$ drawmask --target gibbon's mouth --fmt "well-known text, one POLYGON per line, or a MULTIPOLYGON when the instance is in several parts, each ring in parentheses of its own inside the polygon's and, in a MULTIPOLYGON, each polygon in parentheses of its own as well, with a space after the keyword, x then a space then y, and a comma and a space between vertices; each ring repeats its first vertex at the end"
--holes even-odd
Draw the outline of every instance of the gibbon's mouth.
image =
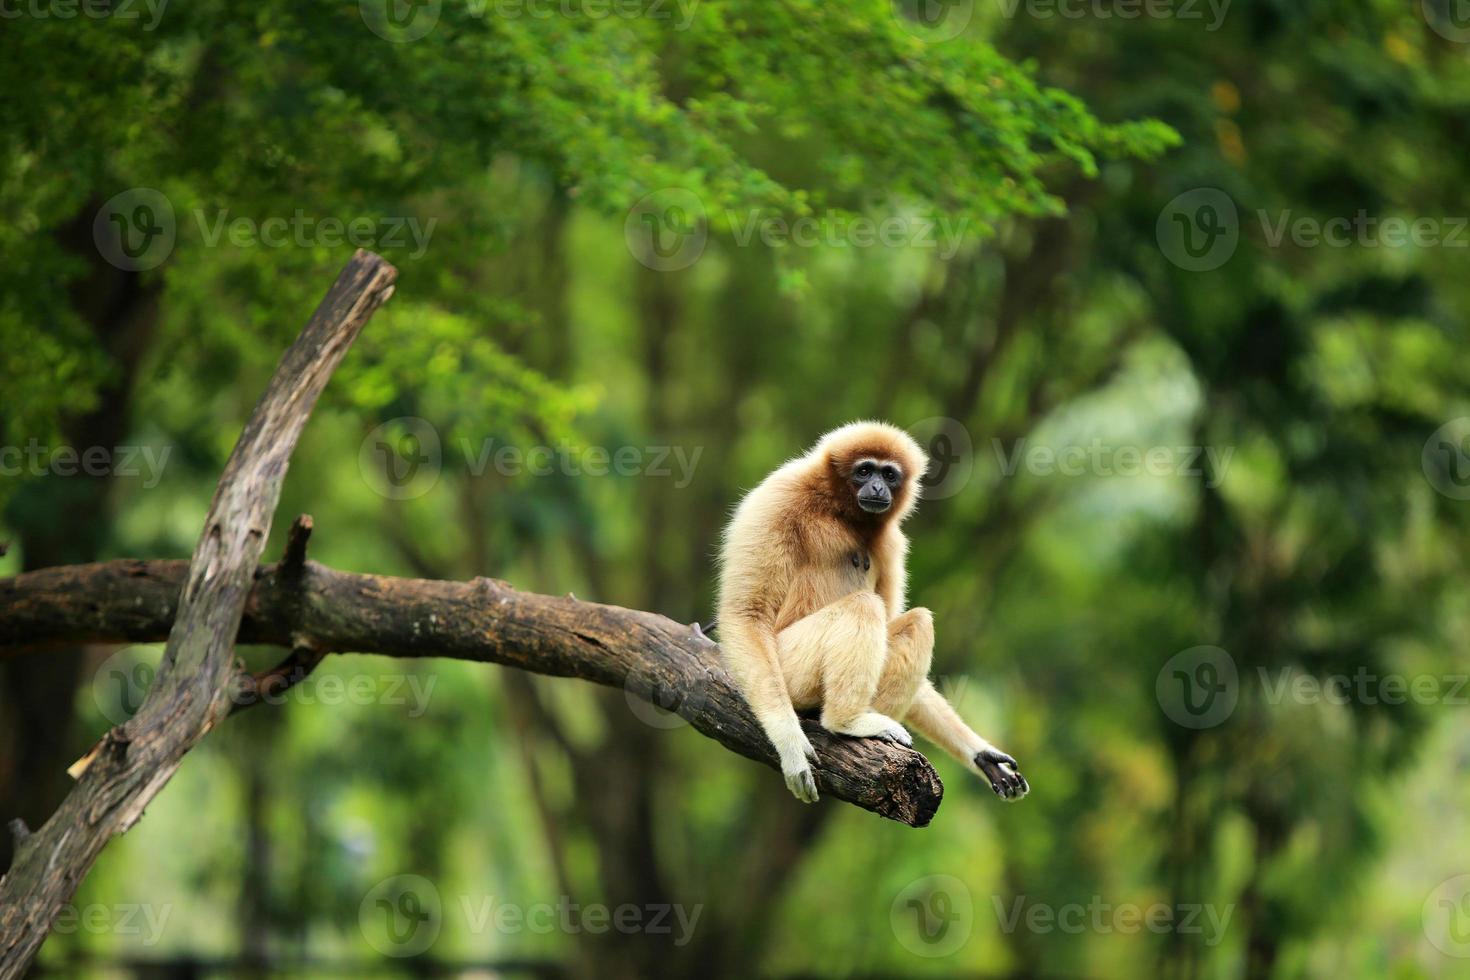
POLYGON ((878 514, 886 512, 891 506, 891 501, 883 498, 858 496, 857 501, 861 509, 867 513, 878 514))

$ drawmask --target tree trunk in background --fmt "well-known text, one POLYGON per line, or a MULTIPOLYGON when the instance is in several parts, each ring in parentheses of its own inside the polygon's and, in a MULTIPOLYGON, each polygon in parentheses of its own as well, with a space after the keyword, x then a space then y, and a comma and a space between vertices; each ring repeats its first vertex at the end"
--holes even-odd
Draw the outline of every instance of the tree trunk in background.
MULTIPOLYGON (((74 730, 74 699, 83 674, 84 648, 77 647, 43 658, 18 658, 0 663, 0 818, 6 821, 18 816, 33 828, 40 826, 61 801, 71 783, 64 770, 90 743, 74 730)), ((70 290, 72 305, 92 330, 97 346, 110 358, 115 371, 99 389, 96 408, 65 422, 62 433, 67 444, 82 449, 93 446, 116 447, 128 436, 130 395, 138 365, 154 337, 160 289, 157 281, 113 267, 100 256, 92 240, 92 220, 101 202, 91 202, 58 235, 64 247, 89 263, 89 270, 70 290)), ((68 477, 44 476, 22 487, 9 507, 8 522, 17 529, 24 570, 97 560, 105 546, 111 524, 108 506, 111 477, 80 474, 68 477)), ((0 873, 9 868, 13 855, 12 835, 0 833, 0 873)))

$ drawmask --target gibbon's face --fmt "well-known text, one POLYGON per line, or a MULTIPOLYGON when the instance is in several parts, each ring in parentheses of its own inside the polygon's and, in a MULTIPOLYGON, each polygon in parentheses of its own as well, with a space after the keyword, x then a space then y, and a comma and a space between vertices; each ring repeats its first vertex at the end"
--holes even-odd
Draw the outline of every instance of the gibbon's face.
POLYGON ((862 458, 855 462, 851 470, 849 480, 858 505, 864 512, 875 515, 887 512, 893 505, 895 497, 902 485, 905 475, 897 463, 889 460, 870 458, 862 458))

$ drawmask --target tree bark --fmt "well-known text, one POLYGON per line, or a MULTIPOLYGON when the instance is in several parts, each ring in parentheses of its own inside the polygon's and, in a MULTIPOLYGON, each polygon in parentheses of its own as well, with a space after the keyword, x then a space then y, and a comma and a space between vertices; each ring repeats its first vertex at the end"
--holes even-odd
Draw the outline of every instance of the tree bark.
MULTIPOLYGON (((620 689, 677 713, 696 729, 740 755, 777 767, 777 757, 737 688, 718 663, 718 646, 691 627, 648 612, 519 591, 501 581, 482 578, 469 582, 412 579, 341 572, 308 560, 298 571, 284 561, 258 569, 239 625, 238 642, 403 657, 441 657, 499 664, 548 675, 580 678, 620 689)), ((187 572, 184 561, 131 559, 35 571, 0 581, 0 658, 66 642, 154 642, 169 633, 187 572)), ((808 718, 803 723, 819 755, 816 772, 820 792, 917 828, 929 824, 941 801, 943 786, 929 762, 918 752, 882 741, 833 735, 808 718)))
POLYGON ((397 270, 377 256, 360 250, 345 268, 282 361, 245 426, 220 478, 201 537, 184 577, 159 674, 137 715, 105 736, 73 791, 40 830, 19 840, 12 868, 0 882, 0 980, 18 977, 26 970, 56 918, 109 839, 133 825, 180 764, 183 757, 231 708, 232 653, 243 609, 271 522, 290 456, 320 392, 371 314, 390 296, 397 270))

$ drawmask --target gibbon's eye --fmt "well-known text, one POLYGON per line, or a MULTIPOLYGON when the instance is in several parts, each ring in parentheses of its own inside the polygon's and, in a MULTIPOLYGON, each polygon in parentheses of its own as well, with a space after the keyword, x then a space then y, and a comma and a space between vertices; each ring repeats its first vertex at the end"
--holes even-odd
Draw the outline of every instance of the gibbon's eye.
POLYGON ((865 480, 871 477, 874 471, 874 467, 872 463, 867 462, 863 462, 855 469, 854 474, 857 478, 865 480))
POLYGON ((885 465, 882 469, 881 473, 883 478, 889 485, 896 486, 899 482, 901 478, 901 474, 897 467, 890 465, 885 465))

